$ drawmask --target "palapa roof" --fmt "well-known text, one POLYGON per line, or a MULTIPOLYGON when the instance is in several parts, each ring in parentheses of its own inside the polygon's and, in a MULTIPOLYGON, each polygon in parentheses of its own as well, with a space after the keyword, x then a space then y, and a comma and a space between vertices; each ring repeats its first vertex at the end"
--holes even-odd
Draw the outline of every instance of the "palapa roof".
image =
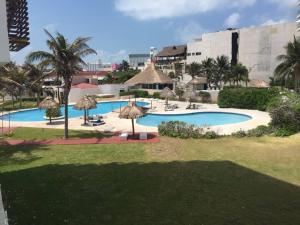
POLYGON ((171 90, 169 90, 171 89, 167 87, 165 88, 164 88, 162 92, 160 94, 161 97, 164 98, 171 98, 175 96, 175 93, 171 90))
POLYGON ((84 110, 93 109, 97 108, 95 99, 92 99, 94 98, 87 96, 85 96, 81 98, 74 106, 75 109, 80 110, 84 110))
POLYGON ((186 54, 187 46, 185 45, 180 45, 176 46, 171 46, 163 48, 163 50, 159 52, 156 56, 157 57, 169 57, 182 55, 186 54))
POLYGON ((119 117, 123 119, 135 119, 140 117, 144 115, 145 113, 145 111, 140 107, 136 106, 136 104, 134 103, 129 103, 129 105, 124 107, 121 111, 119 117))
POLYGON ((205 77, 196 77, 198 78, 193 78, 189 83, 188 81, 187 85, 196 85, 203 84, 207 84, 207 78, 205 77))
POLYGON ((124 83, 127 84, 132 85, 143 84, 173 84, 174 81, 172 79, 162 72, 158 70, 156 70, 154 64, 150 64, 146 69, 135 76, 129 80, 124 83))
POLYGON ((59 107, 59 103, 55 101, 52 97, 49 96, 47 97, 39 104, 39 108, 46 109, 50 109, 57 108, 59 107))

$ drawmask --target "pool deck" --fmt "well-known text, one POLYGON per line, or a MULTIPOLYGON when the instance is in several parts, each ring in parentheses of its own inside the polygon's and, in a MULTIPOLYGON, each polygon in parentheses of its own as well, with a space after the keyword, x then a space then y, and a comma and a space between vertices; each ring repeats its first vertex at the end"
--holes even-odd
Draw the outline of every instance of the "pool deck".
MULTIPOLYGON (((232 113, 243 114, 252 117, 252 119, 248 121, 244 122, 226 125, 215 126, 211 126, 210 130, 216 131, 219 135, 228 135, 234 132, 241 130, 247 131, 248 130, 253 129, 260 125, 266 125, 272 120, 267 112, 263 112, 256 110, 228 109, 223 109, 219 108, 217 104, 205 104, 195 103, 198 105, 202 105, 201 109, 195 110, 186 110, 186 108, 189 103, 185 102, 169 101, 170 104, 176 104, 180 107, 173 111, 165 112, 165 101, 161 100, 157 100, 152 102, 152 104, 155 109, 150 111, 149 113, 154 114, 182 114, 204 112, 219 112, 232 113)), ((69 129, 78 130, 93 130, 115 132, 131 132, 132 128, 131 124, 131 120, 121 119, 119 117, 119 110, 115 111, 104 115, 105 124, 97 127, 92 127, 82 126, 83 120, 82 118, 73 118, 69 119, 69 129)), ((52 125, 49 125, 45 122, 11 122, 11 127, 25 127, 48 128, 64 129, 64 123, 62 119, 58 121, 54 121, 52 125)), ((140 125, 135 123, 136 132, 149 132, 154 133, 158 132, 157 127, 152 127, 140 125)), ((137 99, 137 101, 144 101, 150 103, 150 99, 137 99)), ((7 127, 8 125, 8 121, 4 121, 4 126, 7 127)))

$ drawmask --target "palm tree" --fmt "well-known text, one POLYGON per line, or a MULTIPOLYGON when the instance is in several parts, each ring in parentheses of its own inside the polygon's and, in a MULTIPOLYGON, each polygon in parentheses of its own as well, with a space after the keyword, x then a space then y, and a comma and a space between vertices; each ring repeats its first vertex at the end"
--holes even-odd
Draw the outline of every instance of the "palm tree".
POLYGON ((180 76, 182 79, 183 75, 183 70, 182 72, 183 68, 183 65, 181 63, 177 62, 174 63, 175 77, 180 79, 180 76))
POLYGON ((18 66, 14 63, 10 63, 3 67, 3 73, 5 77, 2 78, 4 83, 9 91, 13 99, 13 97, 19 98, 20 109, 22 106, 22 101, 23 93, 25 89, 25 86, 27 79, 25 71, 22 67, 18 66))
POLYGON ((188 68, 189 74, 193 77, 191 78, 195 78, 195 77, 200 75, 201 71, 201 64, 194 62, 190 64, 188 68))
POLYGON ((293 42, 289 42, 285 48, 286 50, 286 54, 284 55, 280 55, 276 58, 282 63, 279 64, 275 70, 275 79, 283 79, 287 81, 291 78, 294 80, 294 88, 296 92, 297 90, 299 85, 300 73, 300 38, 296 39, 296 37, 295 36, 293 42))
POLYGON ((211 85, 214 72, 215 68, 215 60, 212 58, 206 58, 206 59, 202 61, 201 66, 203 72, 207 78, 208 85, 211 90, 211 85))
POLYGON ((33 92, 37 94, 37 104, 38 106, 40 102, 43 83, 43 79, 41 78, 44 78, 45 72, 46 71, 44 66, 40 64, 35 65, 37 64, 26 63, 24 66, 24 68, 26 72, 29 85, 29 87, 33 92))
POLYGON ((220 86, 221 81, 223 81, 225 76, 230 72, 231 64, 230 66, 229 58, 226 56, 222 55, 217 57, 215 63, 215 72, 213 76, 213 81, 215 85, 218 89, 221 89, 221 84, 220 86))
POLYGON ((47 45, 51 52, 39 51, 30 53, 27 57, 27 62, 32 63, 30 62, 38 61, 44 66, 53 68, 58 76, 58 79, 62 79, 63 83, 64 90, 64 94, 63 99, 65 107, 64 111, 65 115, 65 129, 64 136, 66 140, 68 137, 68 99, 71 88, 73 77, 77 72, 81 70, 82 66, 86 64, 82 58, 91 54, 97 54, 95 50, 91 49, 87 44, 90 38, 84 38, 78 37, 73 43, 69 43, 63 35, 59 33, 56 34, 56 37, 52 36, 46 29, 45 31, 48 36, 47 45))
POLYGON ((246 83, 246 86, 249 80, 249 72, 247 68, 248 67, 246 67, 240 63, 239 63, 236 65, 232 66, 231 70, 232 74, 232 79, 237 86, 241 81, 242 81, 246 83))

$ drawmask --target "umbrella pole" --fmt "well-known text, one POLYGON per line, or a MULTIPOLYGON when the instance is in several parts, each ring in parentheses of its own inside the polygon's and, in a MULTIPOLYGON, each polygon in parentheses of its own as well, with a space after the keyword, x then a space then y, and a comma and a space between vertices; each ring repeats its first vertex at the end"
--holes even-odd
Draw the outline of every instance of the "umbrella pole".
POLYGON ((84 110, 84 125, 86 125, 87 118, 85 117, 87 117, 87 113, 85 108, 84 110))
POLYGON ((132 119, 132 125, 133 135, 135 135, 135 130, 134 123, 134 119, 132 119))
POLYGON ((49 118, 50 120, 50 124, 52 124, 52 119, 51 114, 49 118))

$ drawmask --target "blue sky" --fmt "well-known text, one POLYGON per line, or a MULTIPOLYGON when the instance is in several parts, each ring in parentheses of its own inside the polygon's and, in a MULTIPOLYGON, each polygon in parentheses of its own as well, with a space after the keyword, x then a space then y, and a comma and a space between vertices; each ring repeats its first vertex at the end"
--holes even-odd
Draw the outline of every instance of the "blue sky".
POLYGON ((246 27, 277 23, 294 20, 297 10, 296 4, 297 0, 49 0, 28 0, 29 6, 31 45, 18 53, 12 53, 12 60, 22 64, 25 55, 34 50, 47 50, 45 44, 46 36, 43 31, 43 27, 52 32, 59 31, 71 41, 78 36, 91 36, 90 46, 99 52, 98 56, 89 57, 86 61, 94 61, 100 57, 103 62, 118 62, 127 57, 129 53, 147 53, 152 45, 159 48, 164 46, 185 43, 201 36, 202 33, 216 31, 231 27, 246 27))

